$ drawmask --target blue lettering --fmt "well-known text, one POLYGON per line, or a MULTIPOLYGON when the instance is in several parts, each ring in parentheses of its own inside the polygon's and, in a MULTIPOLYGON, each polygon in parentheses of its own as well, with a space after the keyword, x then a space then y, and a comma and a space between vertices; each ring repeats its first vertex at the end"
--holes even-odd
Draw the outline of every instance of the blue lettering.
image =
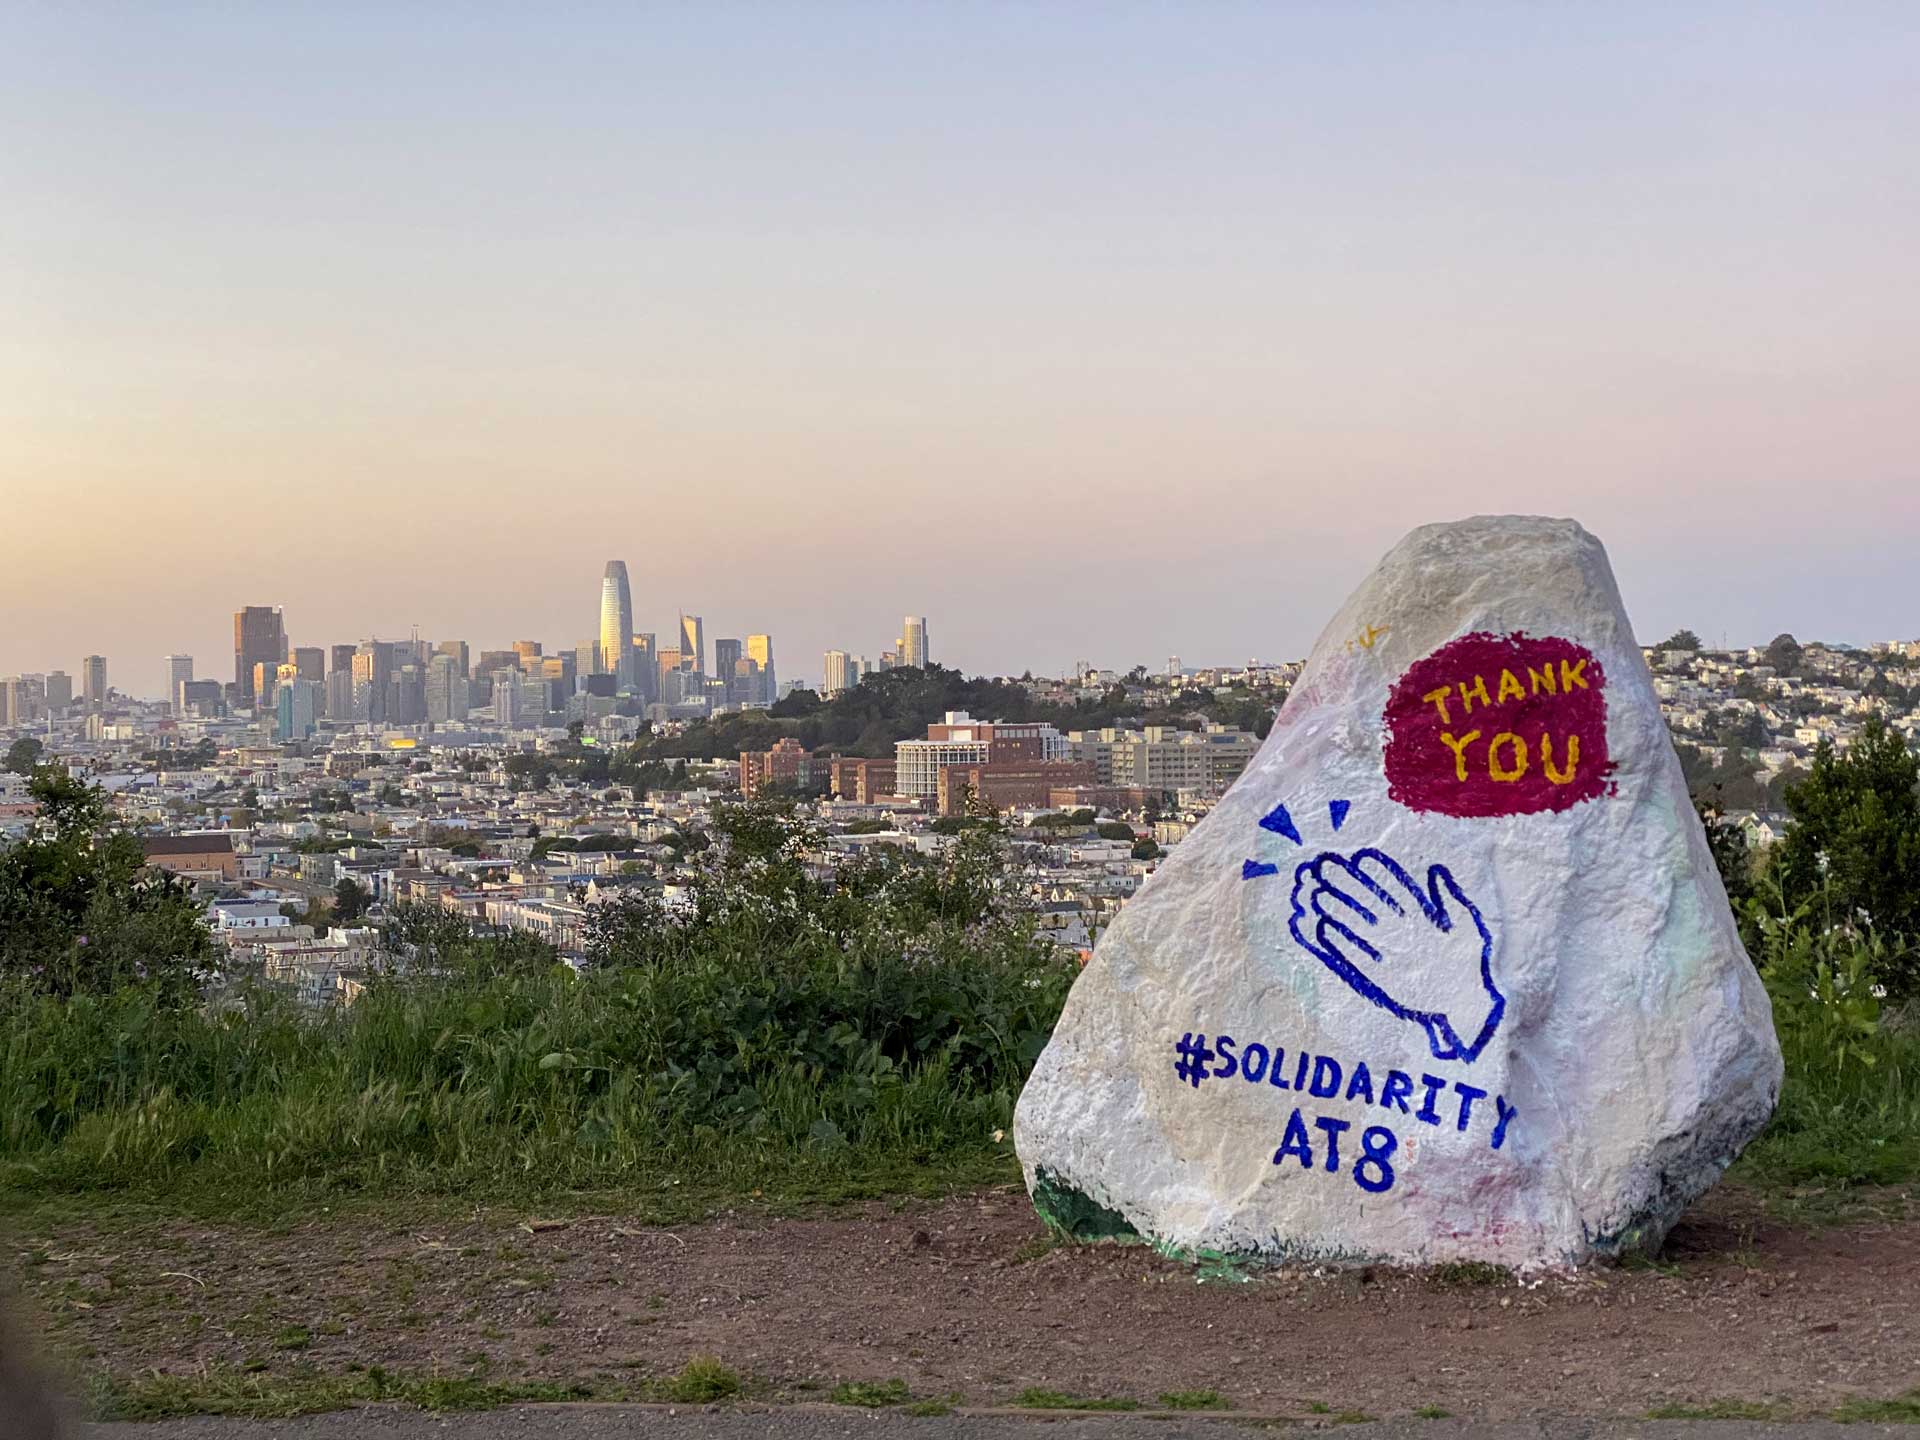
POLYGON ((1269 1061, 1269 1053, 1266 1046, 1254 1041, 1246 1047, 1240 1059, 1242 1077, 1251 1083, 1258 1083, 1264 1078, 1269 1061))
POLYGON ((1374 1093, 1369 1069, 1365 1062, 1361 1061, 1356 1063, 1346 1091, 1346 1099, 1352 1102, 1358 1095, 1368 1103, 1374 1103, 1374 1093))
POLYGON ((1498 1150, 1502 1146, 1509 1122, 1517 1116, 1517 1107, 1509 1105, 1503 1096, 1495 1096, 1498 1118, 1491 1139, 1491 1149, 1498 1150))
POLYGON ((1235 1042, 1231 1036, 1222 1034, 1215 1038, 1216 1054, 1222 1063, 1212 1072, 1214 1078, 1229 1078, 1237 1073, 1237 1062, 1234 1052, 1235 1042))
POLYGON ((1486 1098, 1487 1091, 1456 1081, 1453 1087, 1461 1101, 1458 1114, 1457 1131, 1464 1132, 1468 1129, 1473 1105, 1476 1100, 1486 1098))
POLYGON ((1338 1093, 1342 1076, 1341 1068, 1338 1062, 1330 1057, 1318 1056, 1314 1062, 1314 1074, 1309 1093, 1318 1098, 1331 1098, 1338 1093))
POLYGON ((1286 1090, 1290 1088, 1282 1074, 1282 1065, 1284 1058, 1284 1047, 1275 1046, 1273 1054, 1272 1066, 1269 1078, 1271 1084, 1276 1088, 1286 1090))
MULTIPOLYGON (((1437 1093, 1445 1087, 1447 1082, 1443 1079, 1423 1073, 1419 1078, 1427 1090, 1421 1109, 1415 1114, 1415 1118, 1431 1125, 1438 1125, 1439 1115, 1434 1103, 1437 1093)), ((1227 1043, 1225 1037, 1221 1037, 1215 1044, 1227 1043)))
POLYGON ((1379 1103, 1382 1108, 1393 1108, 1396 1104, 1402 1113, 1411 1113, 1407 1102, 1412 1093, 1413 1083, 1411 1077, 1397 1069, 1389 1070, 1383 1086, 1379 1103))
POLYGON ((1391 1188, 1396 1177, 1389 1160, 1398 1148, 1397 1137, 1391 1129, 1380 1126, 1366 1128, 1362 1135, 1362 1158, 1355 1163, 1352 1174, 1356 1184, 1369 1193, 1381 1193, 1391 1188), (1366 1173, 1370 1167, 1374 1172, 1371 1177, 1366 1173))
POLYGON ((1294 1078, 1292 1084, 1294 1090, 1305 1090, 1305 1082, 1310 1056, 1304 1051, 1299 1055, 1294 1078))
POLYGON ((1327 1135, 1327 1152, 1325 1168, 1328 1173, 1337 1173, 1339 1166, 1338 1135, 1350 1128, 1349 1122, 1341 1119, 1321 1117, 1315 1119, 1315 1126, 1327 1135))
POLYGON ((1312 1155, 1309 1137, 1299 1111, 1296 1107, 1288 1121, 1282 1146, 1276 1151, 1273 1163, 1277 1165, 1282 1163, 1284 1156, 1293 1155, 1298 1158, 1303 1169, 1312 1169, 1312 1155))

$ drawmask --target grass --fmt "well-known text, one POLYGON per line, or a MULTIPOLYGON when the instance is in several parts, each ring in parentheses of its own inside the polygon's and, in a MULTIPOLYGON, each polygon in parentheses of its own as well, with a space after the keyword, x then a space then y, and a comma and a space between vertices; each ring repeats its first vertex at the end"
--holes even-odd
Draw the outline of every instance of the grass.
POLYGON ((476 1410, 514 1403, 593 1398, 593 1388, 578 1383, 536 1382, 501 1384, 456 1377, 397 1378, 377 1369, 357 1375, 330 1375, 306 1368, 275 1376, 212 1366, 190 1375, 145 1374, 131 1377, 97 1377, 89 1388, 90 1406, 99 1420, 145 1421, 200 1415, 277 1419, 341 1409, 365 1401, 398 1401, 432 1411, 476 1410))
POLYGON ((1439 1285, 1451 1288, 1486 1287, 1508 1283, 1512 1278, 1511 1272, 1504 1267, 1481 1261, 1457 1261, 1441 1263, 1428 1268, 1427 1275, 1430 1280, 1439 1285))
POLYGON ((1138 1401, 1124 1398, 1081 1397, 1044 1388, 1029 1388, 1022 1392, 1015 1403, 1022 1408, 1052 1410, 1131 1411, 1141 1408, 1138 1401))
POLYGON ((700 1356, 689 1360, 677 1375, 664 1381, 654 1382, 652 1389, 658 1398, 686 1404, 708 1404, 739 1395, 743 1387, 742 1377, 733 1369, 714 1357, 700 1356))
POLYGON ((1440 1406, 1436 1405, 1429 1405, 1418 1408, 1413 1412, 1416 1418, 1431 1420, 1450 1418, 1453 1413, 1440 1406))
POLYGON ((944 1417, 954 1413, 958 1395, 944 1398, 928 1398, 914 1403, 906 1407, 904 1414, 920 1418, 944 1417))
POLYGON ((1670 1403, 1650 1409, 1645 1418, 1652 1420, 1732 1420, 1765 1421, 1787 1418, 1783 1407, 1763 1402, 1749 1402, 1724 1399, 1701 1405, 1670 1403))
POLYGON ((1832 1410, 1830 1418, 1841 1423, 1893 1423, 1920 1424, 1920 1387, 1900 1397, 1886 1400, 1856 1399, 1846 1402, 1832 1410))
POLYGON ((867 1408, 877 1408, 900 1404, 909 1400, 909 1388, 904 1380, 891 1379, 883 1382, 845 1382, 835 1387, 828 1396, 833 1403, 867 1408))
POLYGON ((1231 1409, 1230 1403, 1218 1392, 1210 1389, 1162 1392, 1158 1397, 1158 1403, 1163 1409, 1185 1411, 1215 1411, 1231 1409))

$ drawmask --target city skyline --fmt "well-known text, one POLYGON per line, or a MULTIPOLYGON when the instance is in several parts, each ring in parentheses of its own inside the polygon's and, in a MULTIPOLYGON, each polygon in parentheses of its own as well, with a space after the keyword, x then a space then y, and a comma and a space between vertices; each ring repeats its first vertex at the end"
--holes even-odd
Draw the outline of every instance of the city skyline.
POLYGON ((35 10, 16 18, 0 68, 1 173, 11 217, 0 252, 0 464, 10 546, 0 573, 0 668, 41 672, 105 652, 130 687, 156 690, 168 652, 214 655, 236 591, 272 595, 302 639, 402 634, 591 639, 577 596, 612 552, 633 565, 636 613, 665 639, 683 605, 720 633, 777 632, 789 658, 893 638, 893 613, 937 615, 940 655, 962 669, 1059 670, 1079 657, 1300 655, 1373 558, 1414 525, 1491 511, 1573 515, 1607 543, 1639 628, 1760 642, 1782 630, 1850 641, 1919 630, 1905 559, 1920 542, 1911 397, 1920 386, 1920 194, 1904 182, 1920 117, 1910 8, 1862 3, 1820 24, 1790 6, 1708 3, 1685 7, 1215 7, 1205 16, 1118 6, 1091 26, 1073 9, 690 8, 550 16, 410 10, 35 10))

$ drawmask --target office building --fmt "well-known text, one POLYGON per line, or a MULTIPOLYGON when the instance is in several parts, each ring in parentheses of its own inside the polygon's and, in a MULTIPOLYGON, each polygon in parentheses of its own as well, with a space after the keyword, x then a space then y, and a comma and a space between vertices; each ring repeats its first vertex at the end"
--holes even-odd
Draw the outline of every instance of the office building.
POLYGON ((352 662, 353 687, 353 717, 358 723, 379 724, 387 722, 388 689, 394 669, 394 646, 389 642, 370 640, 362 643, 356 650, 352 662))
POLYGON ((599 663, 595 668, 614 675, 621 684, 631 684, 634 678, 632 602, 627 568, 624 561, 613 560, 606 563, 602 582, 599 631, 600 639, 599 663))
POLYGON ((317 715, 322 688, 320 681, 298 678, 297 666, 289 666, 292 674, 276 686, 273 703, 275 714, 274 738, 281 743, 303 740, 313 735, 317 728, 317 715))
POLYGON ((46 675, 45 686, 46 702, 49 710, 57 712, 63 711, 73 704, 73 687, 72 678, 64 671, 56 670, 46 675))
POLYGON ((701 617, 681 614, 679 624, 680 632, 679 667, 697 674, 705 674, 705 656, 704 623, 701 617))
POLYGON ((831 792, 833 797, 871 805, 879 796, 896 794, 896 760, 836 756, 830 763, 830 778, 831 792))
POLYGON ((746 637, 746 657, 754 662, 758 671, 759 699, 770 704, 778 698, 778 684, 771 636, 766 634, 751 634, 746 637))
POLYGON ((470 704, 468 679, 461 669, 457 656, 442 652, 434 655, 428 662, 425 693, 426 717, 429 723, 440 724, 467 720, 470 704))
POLYGON ((325 651, 321 646, 294 647, 291 651, 291 658, 296 670, 297 677, 303 680, 319 683, 325 680, 325 651))
POLYGON ((611 673, 604 669, 602 658, 602 644, 596 639, 578 644, 574 650, 575 675, 583 681, 597 674, 608 674, 611 678, 611 673))
POLYGON ((924 617, 906 616, 904 620, 903 629, 897 648, 897 666, 909 668, 925 668, 929 660, 926 621, 924 617))
POLYGON ((1158 794, 1187 792, 1210 796, 1220 796, 1246 767, 1261 746, 1258 738, 1249 732, 1213 725, 1198 733, 1151 725, 1141 730, 1108 729, 1092 732, 1073 732, 1068 739, 1073 758, 1089 763, 1094 769, 1094 784, 1139 789, 1158 794))
POLYGON ((513 650, 518 667, 525 673, 532 673, 537 669, 538 663, 543 657, 543 650, 541 642, 526 640, 513 641, 513 650))
POLYGON ((474 676, 491 676, 501 669, 519 669, 519 656, 513 651, 490 650, 481 652, 479 658, 470 674, 474 676))
POLYGON ((166 698, 176 714, 184 713, 182 686, 194 680, 192 656, 175 654, 166 657, 167 684, 166 698))
POLYGON ((108 697, 107 662, 104 656, 92 655, 83 659, 82 682, 82 699, 89 708, 96 709, 103 707, 108 697))
POLYGON ((468 642, 461 640, 440 641, 435 647, 434 653, 451 657, 455 660, 459 674, 463 679, 470 676, 470 655, 468 642))
POLYGON ((1091 762, 1068 760, 1041 761, 1004 760, 973 764, 950 764, 939 768, 935 808, 942 817, 1011 810, 1048 808, 1055 789, 1090 786, 1095 782, 1091 762))
POLYGON ((899 794, 930 798, 938 796, 940 769, 949 765, 982 765, 998 761, 1052 762, 1069 758, 1069 740, 1048 723, 978 722, 965 712, 948 712, 943 722, 929 725, 927 738, 896 743, 896 781, 899 794))
MULTIPOLYGON (((409 659, 392 668, 386 687, 385 721, 392 726, 418 726, 427 720, 425 685, 426 673, 422 667, 409 659)), ((410 649, 402 653, 411 655, 410 649)))
POLYGON ((740 695, 737 684, 738 678, 736 673, 740 662, 744 657, 744 647, 738 638, 717 638, 714 643, 714 675, 722 684, 722 704, 737 704, 753 697, 740 695))
POLYGON ((218 718, 226 713, 221 681, 209 680, 187 680, 179 688, 180 713, 185 716, 204 719, 218 718))
POLYGON ((657 637, 654 632, 638 632, 633 635, 633 676, 628 688, 644 702, 651 702, 658 695, 658 650, 657 637))
POLYGON ((264 663, 274 667, 286 659, 287 649, 282 613, 280 607, 248 606, 234 614, 235 686, 239 703, 250 706, 255 702, 254 681, 257 667, 264 663))
POLYGON ((821 693, 824 698, 832 698, 852 688, 851 659, 847 652, 835 649, 826 651, 823 658, 824 679, 821 693))

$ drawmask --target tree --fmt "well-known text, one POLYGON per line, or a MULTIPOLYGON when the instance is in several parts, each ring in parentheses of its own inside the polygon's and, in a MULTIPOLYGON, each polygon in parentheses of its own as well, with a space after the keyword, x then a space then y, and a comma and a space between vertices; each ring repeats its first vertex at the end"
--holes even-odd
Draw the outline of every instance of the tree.
MULTIPOLYGON (((1786 895, 1797 902, 1824 894, 1833 923, 1852 923, 1863 917, 1883 932, 1907 941, 1920 940, 1920 762, 1901 735, 1870 715, 1843 754, 1823 739, 1804 781, 1787 788, 1786 801, 1794 820, 1775 859, 1786 895)), ((1897 972, 1880 977, 1890 988, 1907 994, 1920 979, 1920 956, 1907 955, 1897 972)))
POLYGON ((0 975, 22 979, 33 989, 63 997, 137 987, 154 992, 165 1004, 186 1004, 198 999, 200 982, 213 970, 215 947, 199 906, 177 878, 147 866, 141 841, 114 825, 103 793, 51 766, 34 770, 28 790, 40 809, 35 834, 0 855, 0 975))
POLYGON ((1699 635, 1689 629, 1683 628, 1678 630, 1656 648, 1663 650, 1674 650, 1697 651, 1703 648, 1699 635))
POLYGON ((363 916, 368 908, 369 896, 363 887, 350 877, 343 877, 336 885, 334 891, 334 920, 343 925, 350 925, 363 916))
POLYGON ((1803 652, 1801 646, 1790 633, 1781 633, 1768 644, 1764 653, 1765 660, 1779 675, 1788 676, 1798 674, 1803 652))
POLYGON ((23 775, 31 775, 44 753, 44 747, 38 739, 28 736, 14 741, 7 751, 5 765, 7 771, 23 775))
POLYGON ((1150 860, 1157 859, 1162 852, 1156 841, 1149 837, 1143 837, 1135 841, 1131 853, 1133 860, 1150 860))

